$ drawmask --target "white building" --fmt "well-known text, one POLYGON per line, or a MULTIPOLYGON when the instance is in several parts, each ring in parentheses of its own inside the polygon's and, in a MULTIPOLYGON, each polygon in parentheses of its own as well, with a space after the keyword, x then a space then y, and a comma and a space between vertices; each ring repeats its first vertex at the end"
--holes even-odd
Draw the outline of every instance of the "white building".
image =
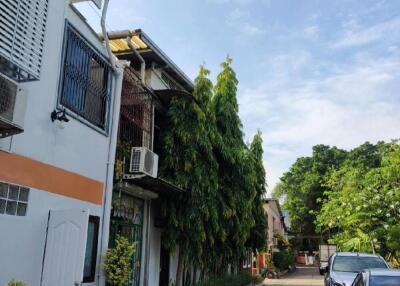
POLYGON ((166 115, 172 98, 176 96, 186 96, 190 97, 194 87, 192 82, 144 32, 140 30, 132 31, 127 30, 109 33, 111 47, 115 55, 120 59, 129 61, 131 66, 125 69, 122 93, 117 154, 117 168, 122 173, 116 175, 111 222, 111 238, 117 233, 121 233, 139 246, 133 258, 134 268, 129 286, 167 286, 175 282, 177 267, 177 253, 170 253, 162 247, 162 233, 164 226, 160 212, 160 206, 165 199, 183 191, 158 175, 157 170, 157 163, 161 148, 161 134, 167 128, 166 115), (132 163, 139 162, 138 158, 143 158, 142 170, 132 163))
POLYGON ((267 214, 268 218, 268 231, 267 240, 268 250, 272 252, 274 251, 278 251, 277 247, 278 245, 278 240, 276 236, 279 235, 285 238, 287 234, 286 230, 286 226, 284 221, 284 217, 281 209, 280 204, 278 199, 266 198, 263 205, 264 210, 267 214))
POLYGON ((10 279, 21 280, 30 286, 105 285, 100 265, 100 256, 108 245, 109 216, 112 188, 113 168, 117 126, 114 118, 118 118, 122 71, 114 70, 107 52, 97 34, 92 31, 78 11, 67 0, 0 0, 0 203, 0 285, 6 285, 10 279))

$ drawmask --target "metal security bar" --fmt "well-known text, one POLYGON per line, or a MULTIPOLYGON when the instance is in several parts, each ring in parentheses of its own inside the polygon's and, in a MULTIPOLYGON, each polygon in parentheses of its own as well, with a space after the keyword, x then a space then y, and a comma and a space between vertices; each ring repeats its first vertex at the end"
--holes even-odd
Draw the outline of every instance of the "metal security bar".
POLYGON ((11 78, 17 81, 27 81, 39 79, 42 61, 43 49, 48 9, 48 0, 0 0, 0 71, 11 78))
POLYGON ((124 73, 124 77, 122 91, 121 106, 119 128, 119 141, 129 145, 128 148, 133 147, 146 147, 151 150, 153 107, 153 96, 150 90, 141 84, 140 76, 130 67, 126 67, 124 73))
POLYGON ((67 23, 65 38, 65 50, 62 75, 62 84, 60 100, 61 104, 101 129, 105 130, 106 126, 108 106, 109 106, 111 74, 109 65, 95 49, 90 46, 85 40, 72 26, 67 23))
POLYGON ((125 286, 139 286, 140 280, 141 264, 142 236, 143 238, 142 230, 143 226, 144 200, 142 200, 118 191, 113 191, 113 197, 110 232, 110 247, 114 246, 117 235, 127 238, 129 242, 135 244, 135 251, 131 258, 131 272, 129 276, 129 281, 125 286))

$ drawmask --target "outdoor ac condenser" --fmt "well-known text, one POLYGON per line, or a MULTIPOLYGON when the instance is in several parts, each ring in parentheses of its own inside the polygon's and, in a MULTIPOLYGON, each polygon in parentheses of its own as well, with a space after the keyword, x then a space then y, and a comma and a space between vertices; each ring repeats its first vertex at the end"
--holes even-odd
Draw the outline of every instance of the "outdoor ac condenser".
POLYGON ((154 153, 145 147, 133 147, 131 150, 131 158, 129 164, 129 171, 131 174, 135 174, 139 175, 142 174, 150 176, 156 179, 158 171, 158 155, 154 153))
POLYGON ((27 98, 25 92, 18 86, 19 85, 0 73, 0 138, 2 138, 13 135, 23 132, 24 128, 24 121, 26 108, 26 104, 27 98))

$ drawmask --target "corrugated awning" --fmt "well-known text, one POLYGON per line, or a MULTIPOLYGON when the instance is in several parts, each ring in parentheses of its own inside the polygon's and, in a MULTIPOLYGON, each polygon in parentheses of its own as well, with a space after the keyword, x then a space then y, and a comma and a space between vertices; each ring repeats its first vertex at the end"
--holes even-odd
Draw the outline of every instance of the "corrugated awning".
POLYGON ((133 36, 125 38, 110 39, 110 46, 113 53, 118 53, 131 52, 131 48, 129 46, 129 40, 133 47, 138 50, 147 49, 148 49, 148 46, 141 40, 139 36, 135 35, 133 35, 133 36))
POLYGON ((162 89, 164 90, 154 90, 154 92, 158 97, 161 101, 161 102, 167 106, 169 106, 169 105, 171 101, 174 96, 185 97, 197 102, 195 98, 192 94, 192 93, 182 90, 162 89))
POLYGON ((143 188, 151 191, 160 195, 170 195, 179 194, 184 192, 184 190, 164 179, 160 178, 154 178, 147 176, 146 176, 142 178, 133 179, 133 183, 143 188))

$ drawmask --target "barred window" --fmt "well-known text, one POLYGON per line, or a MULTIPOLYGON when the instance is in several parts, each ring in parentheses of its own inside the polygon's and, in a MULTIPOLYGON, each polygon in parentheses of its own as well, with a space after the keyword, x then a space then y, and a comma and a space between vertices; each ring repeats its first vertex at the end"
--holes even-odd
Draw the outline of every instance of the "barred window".
POLYGON ((86 41, 71 25, 67 23, 65 37, 65 49, 63 62, 62 81, 60 100, 61 105, 67 108, 101 129, 106 130, 108 106, 109 106, 111 74, 109 65, 100 54, 92 47, 86 41))
POLYGON ((0 182, 0 214, 4 214, 16 216, 26 216, 29 194, 29 188, 19 186, 0 182))

